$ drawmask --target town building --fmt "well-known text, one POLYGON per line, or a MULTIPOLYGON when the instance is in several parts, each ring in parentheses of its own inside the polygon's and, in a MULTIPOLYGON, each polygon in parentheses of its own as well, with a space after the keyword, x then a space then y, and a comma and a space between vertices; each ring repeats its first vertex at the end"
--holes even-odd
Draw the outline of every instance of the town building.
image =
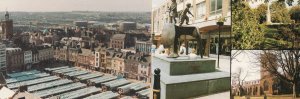
POLYGON ((138 67, 138 80, 150 83, 151 81, 151 56, 149 55, 146 55, 142 56, 142 58, 139 62, 138 67))
POLYGON ((36 46, 38 50, 39 58, 38 57, 39 61, 40 61, 44 62, 48 60, 53 59, 53 53, 54 53, 52 48, 50 47, 52 46, 47 45, 44 45, 40 46, 36 46))
POLYGON ((25 50, 24 53, 24 65, 26 70, 27 70, 31 69, 33 61, 32 62, 33 57, 32 59, 33 55, 32 57, 33 53, 32 55, 32 50, 25 50))
POLYGON ((74 62, 75 64, 77 60, 77 56, 79 53, 83 53, 82 52, 80 48, 67 48, 67 46, 62 46, 64 47, 59 48, 61 47, 55 47, 54 50, 54 54, 53 56, 54 60, 64 62, 69 62, 74 64, 74 62))
POLYGON ((43 35, 40 33, 30 33, 29 43, 33 44, 34 45, 40 45, 44 43, 43 39, 43 35))
POLYGON ((114 34, 111 39, 110 42, 110 47, 113 48, 123 49, 128 48, 132 46, 133 46, 130 42, 133 40, 126 34, 114 34))
POLYGON ((81 51, 82 49, 82 53, 79 53, 76 57, 76 59, 75 66, 79 66, 80 67, 92 70, 96 70, 95 59, 95 57, 94 52, 88 49, 83 49, 82 47, 81 51))
POLYGON ((24 54, 21 48, 6 48, 6 57, 7 71, 10 72, 20 71, 24 70, 24 54))
POLYGON ((134 79, 138 80, 138 75, 139 77, 138 73, 139 74, 138 70, 139 62, 141 59, 141 57, 140 56, 135 54, 136 55, 128 55, 126 59, 125 60, 125 67, 124 71, 125 69, 124 73, 125 77, 130 79, 134 79))
POLYGON ((0 44, 0 72, 5 75, 6 75, 6 70, 7 72, 6 68, 7 70, 6 59, 6 45, 1 43, 0 44))
POLYGON ((119 30, 122 31, 127 32, 125 31, 136 30, 137 28, 137 24, 134 22, 121 22, 119 25, 119 30))
POLYGON ((136 41, 135 45, 135 49, 141 52, 150 53, 151 53, 152 43, 150 40, 148 41, 136 41))
POLYGON ((124 75, 125 63, 125 59, 127 54, 124 52, 125 53, 119 52, 112 58, 112 67, 111 65, 112 69, 112 74, 117 75, 124 75))
POLYGON ((34 49, 33 47, 31 51, 32 53, 32 66, 37 66, 40 61, 39 62, 39 58, 38 49, 34 47, 34 49))
MULTIPOLYGON (((218 47, 216 46, 219 42, 221 47, 220 54, 225 55, 229 55, 230 51, 230 43, 231 21, 231 0, 176 0, 177 4, 177 12, 179 13, 185 9, 186 8, 186 4, 191 3, 191 7, 190 10, 194 17, 189 17, 190 21, 188 26, 194 26, 195 27, 200 31, 201 37, 201 38, 204 42, 205 49, 204 55, 208 56, 210 54, 216 54, 218 47), (220 42, 218 41, 219 27, 217 24, 218 20, 222 18, 226 18, 225 19, 224 25, 220 27, 220 42)), ((164 24, 169 23, 169 16, 168 7, 172 4, 171 0, 168 0, 163 3, 159 6, 153 8, 152 13, 152 22, 151 20, 152 25, 151 28, 153 36, 153 43, 157 46, 161 45, 160 39, 162 32, 164 24)), ((196 46, 192 46, 195 40, 196 39, 190 39, 192 40, 188 40, 188 42, 189 46, 198 48, 196 46)), ((177 24, 175 25, 178 25, 180 20, 177 17, 177 24)), ((184 24, 183 26, 187 26, 187 25, 184 24)))
POLYGON ((5 14, 5 19, 1 21, 1 26, 2 30, 1 28, 2 31, 0 33, 0 38, 2 39, 6 39, 10 40, 13 36, 13 20, 9 18, 9 14, 7 10, 5 14))

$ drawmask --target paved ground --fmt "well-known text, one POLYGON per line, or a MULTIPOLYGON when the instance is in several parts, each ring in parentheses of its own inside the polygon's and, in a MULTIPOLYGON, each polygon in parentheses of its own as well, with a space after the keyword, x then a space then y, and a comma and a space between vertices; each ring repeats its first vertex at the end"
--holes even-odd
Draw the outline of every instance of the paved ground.
MULTIPOLYGON (((218 68, 219 70, 227 72, 230 72, 230 56, 226 56, 220 55, 220 59, 219 63, 220 63, 219 68, 218 67, 217 65, 219 64, 217 63, 216 64, 216 68, 218 68)), ((215 59, 217 61, 215 62, 219 62, 217 60, 217 58, 218 60, 217 55, 212 54, 211 53, 209 58, 215 59)))
POLYGON ((228 92, 224 92, 216 94, 205 96, 197 98, 192 98, 195 99, 230 99, 230 91, 226 91, 228 92))

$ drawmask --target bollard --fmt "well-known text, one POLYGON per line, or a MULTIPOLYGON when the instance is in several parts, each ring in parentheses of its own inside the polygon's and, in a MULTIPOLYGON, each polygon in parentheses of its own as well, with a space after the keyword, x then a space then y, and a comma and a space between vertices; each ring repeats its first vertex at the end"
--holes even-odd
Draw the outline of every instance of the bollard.
POLYGON ((154 73, 154 77, 153 92, 153 99, 160 99, 160 69, 156 68, 154 71, 155 75, 154 73))

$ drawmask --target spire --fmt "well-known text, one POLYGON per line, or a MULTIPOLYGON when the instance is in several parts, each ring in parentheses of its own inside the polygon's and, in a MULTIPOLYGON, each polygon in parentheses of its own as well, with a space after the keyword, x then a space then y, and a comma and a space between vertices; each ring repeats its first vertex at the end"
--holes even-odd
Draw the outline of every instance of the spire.
POLYGON ((6 8, 5 19, 5 20, 9 20, 9 14, 6 8))

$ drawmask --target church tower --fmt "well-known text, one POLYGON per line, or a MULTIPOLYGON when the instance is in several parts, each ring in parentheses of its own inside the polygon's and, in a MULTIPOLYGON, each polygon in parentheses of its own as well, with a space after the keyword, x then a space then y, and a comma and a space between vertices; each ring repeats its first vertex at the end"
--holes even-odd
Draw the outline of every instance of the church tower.
POLYGON ((1 25, 1 29, 2 27, 0 34, 1 39, 5 39, 10 40, 13 36, 13 20, 12 20, 8 17, 10 16, 7 10, 5 14, 5 18, 6 19, 2 20, 1 25))

